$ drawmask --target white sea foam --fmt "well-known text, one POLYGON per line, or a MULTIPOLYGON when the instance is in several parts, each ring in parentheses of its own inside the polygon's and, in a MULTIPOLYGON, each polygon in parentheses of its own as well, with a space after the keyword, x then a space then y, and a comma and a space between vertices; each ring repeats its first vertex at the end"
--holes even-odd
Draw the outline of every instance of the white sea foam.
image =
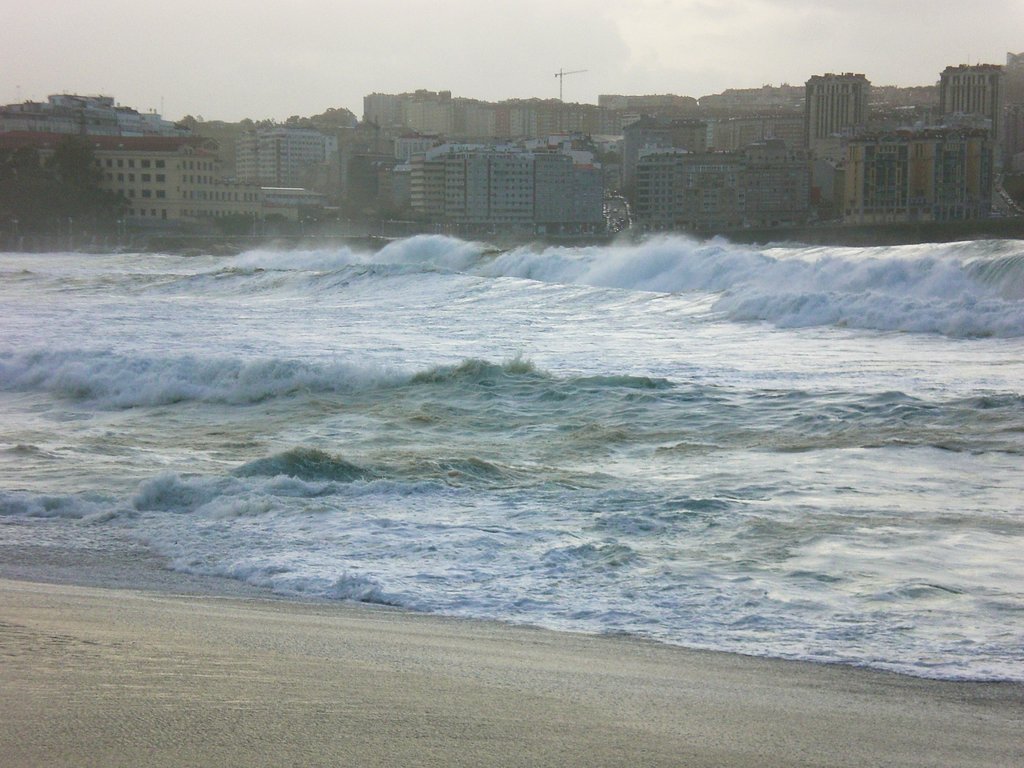
POLYGON ((43 390, 71 400, 82 400, 117 408, 160 405, 191 401, 233 404, 256 403, 270 398, 304 392, 348 392, 374 386, 388 386, 407 379, 408 375, 381 366, 337 362, 324 365, 284 359, 264 359, 246 360, 202 357, 191 355, 170 358, 134 357, 103 351, 54 350, 11 354, 0 357, 0 390, 43 390))
MULTIPOLYGON (((500 253, 486 245, 438 235, 425 235, 392 242, 376 252, 342 248, 285 251, 261 249, 242 254, 206 277, 205 290, 228 290, 224 278, 228 273, 251 282, 233 285, 233 291, 311 294, 342 290, 352 279, 444 271, 492 278, 511 277, 545 282, 663 293, 711 293, 718 297, 712 308, 719 316, 739 322, 764 321, 783 327, 834 325, 875 330, 933 333, 956 337, 1015 337, 1024 335, 1024 242, 1002 241, 996 245, 984 241, 933 246, 900 246, 865 248, 760 247, 737 245, 721 239, 699 241, 681 236, 654 237, 636 244, 580 247, 519 247, 500 253), (392 271, 364 272, 385 267, 392 271)), ((179 288, 197 289, 193 278, 179 288)))
POLYGON ((382 264, 387 265, 404 265, 453 271, 465 271, 475 266, 486 249, 484 245, 439 235, 422 235, 391 242, 376 252, 347 248, 297 249, 293 250, 257 249, 245 252, 228 262, 228 267, 249 272, 261 270, 330 272, 354 265, 382 264))
MULTIPOLYGON (((1024 272, 1015 253, 990 255, 984 244, 962 244, 926 249, 917 246, 865 249, 759 249, 719 241, 699 242, 679 237, 664 237, 631 246, 581 248, 513 249, 480 270, 485 274, 634 290, 665 292, 705 291, 721 294, 713 309, 736 321, 762 320, 786 327, 834 325, 881 330, 937 333, 957 337, 989 336, 1012 337, 1024 335, 1024 309, 1019 301, 1024 272), (1009 264, 1001 271, 983 267, 994 258, 1009 264)), ((1007 248, 1024 249, 1024 242, 1007 248)))

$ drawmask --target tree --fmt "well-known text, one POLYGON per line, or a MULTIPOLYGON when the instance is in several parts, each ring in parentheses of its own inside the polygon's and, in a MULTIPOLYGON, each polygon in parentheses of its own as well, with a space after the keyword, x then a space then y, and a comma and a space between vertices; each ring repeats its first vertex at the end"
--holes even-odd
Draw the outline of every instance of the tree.
POLYGON ((21 148, 0 153, 0 220, 17 220, 21 231, 46 231, 58 228, 70 217, 87 226, 102 228, 113 225, 124 206, 120 196, 100 188, 101 172, 96 163, 92 147, 85 138, 70 135, 61 140, 51 157, 43 163, 39 149, 21 148))

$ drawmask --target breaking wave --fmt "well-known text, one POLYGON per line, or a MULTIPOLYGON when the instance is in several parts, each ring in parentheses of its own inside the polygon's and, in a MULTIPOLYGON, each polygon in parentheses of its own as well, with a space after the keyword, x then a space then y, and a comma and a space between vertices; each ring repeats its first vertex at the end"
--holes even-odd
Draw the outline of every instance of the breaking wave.
POLYGON ((120 408, 163 405, 191 401, 231 404, 247 404, 304 392, 345 392, 398 382, 405 378, 402 374, 379 367, 342 363, 323 365, 284 359, 247 360, 186 356, 169 358, 135 357, 109 352, 67 351, 47 351, 0 356, 0 389, 15 391, 43 390, 70 400, 91 402, 105 407, 120 408))
POLYGON ((713 318, 742 322, 767 322, 780 327, 838 326, 871 330, 939 334, 957 338, 1024 336, 1024 241, 971 241, 958 243, 858 248, 783 246, 763 247, 734 244, 722 239, 700 241, 681 236, 654 237, 638 243, 567 247, 523 246, 501 251, 488 245, 437 235, 423 235, 395 241, 376 252, 339 248, 300 250, 257 249, 237 256, 211 272, 181 278, 171 290, 312 295, 344 291, 354 283, 375 285, 399 277, 421 278, 428 273, 457 274, 486 279, 510 278, 632 291, 667 293, 706 293, 714 295, 713 318))
POLYGON ((860 248, 753 248, 716 240, 700 242, 679 237, 654 238, 638 245, 584 248, 516 249, 503 254, 480 271, 485 274, 600 287, 672 293, 702 291, 720 295, 711 308, 732 321, 765 321, 783 327, 834 325, 874 330, 934 333, 955 337, 1015 337, 1024 335, 1024 241, 972 242, 943 245, 860 248))

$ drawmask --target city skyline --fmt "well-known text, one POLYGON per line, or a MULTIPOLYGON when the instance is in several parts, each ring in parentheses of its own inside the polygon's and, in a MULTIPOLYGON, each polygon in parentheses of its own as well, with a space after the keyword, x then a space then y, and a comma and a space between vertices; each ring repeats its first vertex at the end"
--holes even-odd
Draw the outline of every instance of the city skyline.
POLYGON ((45 99, 51 93, 107 94, 142 111, 155 110, 174 120, 189 114, 228 121, 315 114, 331 107, 345 107, 362 117, 362 96, 374 92, 408 92, 419 88, 452 90, 453 95, 491 101, 559 95, 558 70, 587 70, 564 78, 565 101, 596 103, 599 93, 672 93, 696 97, 769 83, 800 85, 815 73, 849 71, 863 72, 874 85, 934 85, 945 65, 965 63, 1003 63, 1006 53, 1024 48, 1024 4, 1010 0, 981 0, 975 3, 864 0, 852 14, 849 4, 830 0, 743 0, 739 2, 630 0, 599 11, 578 0, 549 4, 532 0, 487 6, 456 0, 433 2, 386 0, 374 4, 307 0, 273 8, 237 0, 181 1, 175 4, 102 0, 86 3, 52 0, 29 7, 1 0, 9 28, 3 59, 2 103, 45 99))

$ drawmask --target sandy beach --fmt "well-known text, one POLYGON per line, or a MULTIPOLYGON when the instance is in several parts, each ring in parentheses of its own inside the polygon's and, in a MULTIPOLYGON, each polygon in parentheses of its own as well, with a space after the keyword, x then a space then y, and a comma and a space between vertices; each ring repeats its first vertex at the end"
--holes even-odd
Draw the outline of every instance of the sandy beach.
POLYGON ((930 681, 866 670, 698 652, 622 638, 597 637, 427 616, 375 607, 61 585, 0 579, 0 755, 5 766, 438 766, 1007 766, 1024 764, 1024 686, 930 681))

